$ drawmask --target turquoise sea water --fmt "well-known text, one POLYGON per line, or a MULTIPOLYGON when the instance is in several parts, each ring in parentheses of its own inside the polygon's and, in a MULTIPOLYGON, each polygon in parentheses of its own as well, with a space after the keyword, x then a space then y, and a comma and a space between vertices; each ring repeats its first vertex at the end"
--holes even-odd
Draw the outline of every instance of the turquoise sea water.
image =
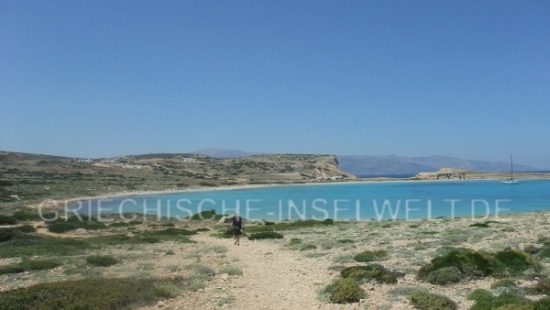
POLYGON ((245 218, 252 220, 264 219, 269 220, 324 219, 349 220, 426 219, 441 217, 465 217, 484 216, 494 218, 504 214, 542 210, 550 210, 550 180, 526 180, 514 185, 504 185, 494 180, 470 181, 418 181, 363 183, 350 183, 280 186, 232 190, 221 190, 121 197, 117 198, 83 201, 69 205, 69 209, 94 215, 105 213, 140 213, 153 214, 160 217, 183 218, 201 211, 214 209, 219 214, 231 214, 237 210, 245 218))

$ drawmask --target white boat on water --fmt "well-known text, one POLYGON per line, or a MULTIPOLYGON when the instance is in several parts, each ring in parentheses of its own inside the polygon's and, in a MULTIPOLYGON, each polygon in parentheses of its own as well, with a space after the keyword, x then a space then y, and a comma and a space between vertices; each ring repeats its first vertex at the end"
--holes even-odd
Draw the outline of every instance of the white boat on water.
POLYGON ((510 178, 505 180, 502 180, 501 183, 504 184, 514 184, 519 182, 519 179, 514 179, 513 166, 512 154, 511 156, 510 154, 511 171, 510 178))

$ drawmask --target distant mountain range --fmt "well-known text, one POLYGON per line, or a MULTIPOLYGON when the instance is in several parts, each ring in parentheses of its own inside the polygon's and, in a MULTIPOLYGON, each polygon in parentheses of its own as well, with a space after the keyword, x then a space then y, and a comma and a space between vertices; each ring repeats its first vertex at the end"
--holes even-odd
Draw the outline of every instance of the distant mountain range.
MULTIPOLYGON (((393 155, 376 156, 374 155, 337 155, 340 167, 345 171, 360 176, 385 175, 411 174, 416 174, 420 172, 433 172, 443 168, 451 168, 474 171, 495 172, 505 172, 510 170, 510 162, 498 162, 453 158, 455 157, 442 156, 408 157, 393 155)), ((220 158, 227 158, 244 157, 252 155, 265 154, 258 152, 254 153, 235 150, 230 150, 218 148, 209 148, 191 152, 195 154, 203 154, 211 157, 220 158)), ((518 164, 514 164, 514 171, 541 171, 541 168, 518 164)))
MULTIPOLYGON (((381 156, 363 155, 358 156, 337 156, 340 165, 343 170, 359 176, 391 174, 415 174, 421 172, 434 172, 442 168, 451 168, 474 171, 495 172, 505 172, 510 170, 510 163, 506 162, 498 162, 474 160, 467 160, 445 156, 407 157, 392 155, 381 156)), ((514 171, 540 171, 541 169, 525 165, 514 164, 514 171)))
POLYGON ((207 149, 203 149, 191 152, 193 154, 200 154, 215 158, 235 158, 261 154, 263 153, 251 153, 238 150, 233 150, 218 148, 205 148, 207 149))

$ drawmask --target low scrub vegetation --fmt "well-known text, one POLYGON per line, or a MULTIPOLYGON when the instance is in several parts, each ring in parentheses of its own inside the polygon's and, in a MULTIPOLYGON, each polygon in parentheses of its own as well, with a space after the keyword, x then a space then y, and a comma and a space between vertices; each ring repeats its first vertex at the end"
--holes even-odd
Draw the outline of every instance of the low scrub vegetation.
POLYGON ((354 260, 358 262, 366 262, 377 261, 385 259, 387 256, 387 252, 383 250, 376 250, 372 251, 370 250, 366 250, 354 256, 354 260))
POLYGON ((304 251, 313 250, 317 249, 317 246, 313 244, 307 244, 303 245, 300 249, 300 251, 304 251))
POLYGON ((423 291, 419 291, 411 294, 409 298, 412 303, 417 309, 424 310, 453 310, 457 309, 456 303, 447 297, 444 296, 423 291))
POLYGON ((45 213, 41 214, 36 211, 24 210, 13 212, 12 217, 18 220, 19 221, 40 221, 44 219, 48 219, 56 217, 55 213, 45 213))
POLYGON ((190 219, 193 220, 205 220, 210 221, 219 220, 224 216, 222 215, 218 215, 214 209, 210 210, 208 210, 202 211, 191 216, 190 219))
POLYGON ((40 270, 47 270, 55 268, 62 265, 60 261, 54 260, 25 260, 21 262, 22 263, 3 266, 0 267, 0 274, 20 273, 25 272, 40 270))
POLYGON ((289 242, 288 246, 289 245, 290 246, 300 244, 302 243, 302 239, 298 238, 292 238, 289 242))
POLYGON ((475 301, 475 304, 469 309, 474 310, 495 310, 499 309, 506 310, 508 309, 513 310, 543 310, 550 309, 550 298, 546 297, 537 301, 533 301, 513 292, 505 292, 499 295, 494 295, 489 291, 481 289, 477 289, 468 295, 468 299, 475 301))
POLYGON ((475 227, 486 228, 490 227, 488 223, 474 223, 469 226, 471 227, 475 227))
POLYGON ((119 260, 112 256, 108 255, 94 255, 86 257, 86 261, 88 264, 100 267, 106 267, 114 265, 120 262, 119 261, 119 260))
POLYGON ((20 226, 11 228, 0 228, 0 242, 5 242, 24 235, 24 233, 35 232, 36 230, 30 225, 22 225, 24 226, 20 226))
POLYGON ((253 234, 249 235, 248 238, 249 240, 266 239, 282 239, 283 237, 283 235, 273 231, 265 231, 263 232, 251 233, 253 234))
POLYGON ((365 282, 374 281, 378 283, 394 284, 397 283, 397 279, 404 276, 404 274, 399 272, 391 271, 387 269, 381 265, 377 264, 370 264, 365 266, 355 266, 344 268, 341 272, 341 276, 344 278, 350 278, 360 282, 365 282))
POLYGON ((227 274, 231 276, 239 276, 243 274, 242 270, 240 268, 233 266, 225 266, 221 268, 220 267, 219 274, 227 274))
POLYGON ((1 215, 0 216, 0 225, 14 225, 18 223, 17 219, 11 216, 1 215))
POLYGON ((434 259, 428 264, 422 267, 417 274, 419 278, 435 284, 443 284, 456 283, 460 279, 467 278, 477 278, 489 276, 498 276, 519 275, 529 268, 535 271, 539 271, 541 267, 528 253, 518 250, 514 250, 508 249, 494 253, 490 253, 482 251, 476 251, 464 248, 451 248, 447 253, 434 259), (442 270, 439 269, 446 268, 442 270))
POLYGON ((323 295, 332 303, 353 303, 358 302, 365 297, 365 292, 361 288, 356 281, 350 278, 341 278, 336 280, 324 288, 324 290, 320 293, 323 295))
POLYGON ((31 256, 70 256, 81 255, 89 250, 103 248, 101 247, 123 244, 146 244, 157 243, 165 241, 173 241, 181 243, 189 243, 194 242, 187 236, 193 232, 182 229, 169 228, 164 230, 154 231, 146 231, 140 234, 134 236, 130 236, 121 234, 97 236, 84 239, 62 238, 25 233, 18 230, 18 228, 0 229, 0 258, 31 256))
POLYGON ((444 267, 435 270, 429 273, 426 280, 432 284, 440 285, 444 285, 456 283, 460 282, 463 278, 463 274, 458 268, 454 266, 444 267))
POLYGON ((276 223, 269 225, 263 225, 253 226, 247 227, 247 231, 250 232, 278 231, 294 230, 303 228, 316 227, 322 227, 328 225, 333 225, 334 221, 331 219, 327 219, 322 221, 318 220, 301 220, 289 222, 284 222, 276 223))
POLYGON ((81 240, 77 240, 69 238, 58 238, 47 236, 41 236, 23 233, 18 235, 8 241, 0 243, 0 258, 35 256, 69 256, 80 255, 93 247, 88 242, 81 240))
POLYGON ((181 229, 170 227, 172 228, 167 228, 163 230, 147 231, 143 233, 147 235, 158 236, 185 236, 194 235, 198 232, 185 229, 181 229))
POLYGON ((145 303, 151 303, 160 298, 169 298, 177 296, 186 283, 180 278, 171 279, 139 278, 84 278, 86 279, 38 284, 29 287, 12 290, 5 292, 0 292, 0 309, 7 310, 53 309, 78 309, 103 310, 128 308, 145 303))
POLYGON ((95 218, 84 215, 80 216, 75 215, 67 219, 60 219, 53 221, 47 221, 48 231, 55 233, 63 233, 81 228, 83 229, 90 230, 107 229, 108 227, 104 223, 100 222, 95 218))
POLYGON ((210 234, 210 236, 218 238, 225 238, 223 239, 231 238, 233 237, 233 233, 230 228, 226 227, 223 227, 214 232, 210 234))
POLYGON ((530 292, 534 294, 541 294, 550 295, 550 279, 546 278, 542 278, 537 280, 537 282, 534 287, 530 288, 529 291, 530 292))

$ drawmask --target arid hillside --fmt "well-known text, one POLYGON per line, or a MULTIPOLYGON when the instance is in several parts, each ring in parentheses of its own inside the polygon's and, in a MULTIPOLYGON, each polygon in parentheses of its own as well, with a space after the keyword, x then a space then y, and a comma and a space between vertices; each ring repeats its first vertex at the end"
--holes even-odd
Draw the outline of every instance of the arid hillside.
POLYGON ((0 152, 0 203, 5 207, 15 207, 45 199, 62 199, 80 196, 88 196, 129 191, 148 191, 178 189, 193 187, 200 187, 254 184, 275 184, 331 181, 349 179, 355 179, 353 175, 345 173, 339 167, 335 156, 329 155, 259 155, 240 158, 225 159, 211 158, 203 155, 187 154, 151 154, 92 160, 7 152, 0 152))

